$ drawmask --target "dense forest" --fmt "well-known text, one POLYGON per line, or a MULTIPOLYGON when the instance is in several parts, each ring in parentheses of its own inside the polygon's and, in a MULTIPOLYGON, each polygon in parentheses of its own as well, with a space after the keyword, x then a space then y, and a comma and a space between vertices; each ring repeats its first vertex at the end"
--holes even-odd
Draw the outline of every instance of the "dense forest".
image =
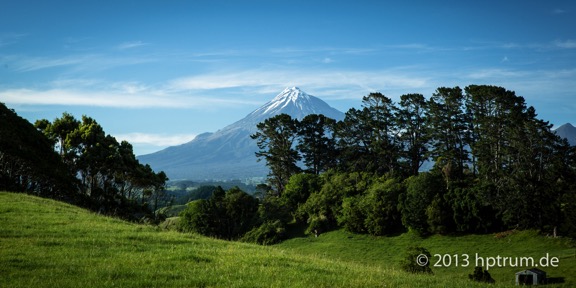
POLYGON ((153 212, 165 193, 164 185, 168 179, 163 172, 155 173, 150 166, 140 164, 133 153, 132 146, 126 141, 119 142, 113 137, 106 134, 101 126, 92 118, 83 115, 81 121, 66 113, 51 122, 44 119, 38 121, 33 125, 20 117, 12 110, 0 102, 0 190, 27 193, 43 197, 57 199, 90 209, 97 212, 134 220, 146 217, 153 220, 156 218, 153 212))
POLYGON ((194 201, 182 215, 181 229, 227 239, 240 239, 266 244, 282 241, 290 225, 306 227, 306 232, 317 235, 329 230, 343 228, 352 232, 376 235, 391 235, 411 230, 423 235, 458 233, 488 233, 513 229, 538 229, 544 233, 576 236, 576 150, 551 130, 552 125, 538 118, 534 108, 527 106, 523 98, 500 86, 470 85, 464 89, 440 87, 428 100, 421 94, 402 95, 398 104, 379 92, 364 96, 361 109, 350 109, 342 122, 319 115, 310 115, 299 121, 283 113, 257 125, 258 132, 252 135, 260 150, 255 155, 270 168, 268 185, 258 187, 263 196, 258 203, 235 189, 214 193, 210 199, 194 201), (232 231, 226 228, 233 224, 239 229, 232 231), (421 169, 427 163, 430 169, 421 169))

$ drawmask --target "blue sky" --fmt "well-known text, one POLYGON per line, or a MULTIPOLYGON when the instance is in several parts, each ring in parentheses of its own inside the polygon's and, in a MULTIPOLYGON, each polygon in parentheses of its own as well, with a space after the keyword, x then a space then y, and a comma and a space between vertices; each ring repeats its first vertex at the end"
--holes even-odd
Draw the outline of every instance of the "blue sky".
POLYGON ((500 85, 525 97, 528 104, 535 107, 540 117, 558 125, 576 120, 576 1, 507 0, 491 1, 221 1, 58 1, 0 0, 0 101, 31 122, 44 118, 52 120, 66 111, 80 118, 83 114, 94 117, 110 135, 133 143, 137 156, 189 141, 198 134, 219 129, 240 119, 289 86, 297 86, 344 112, 352 107, 360 107, 362 96, 378 91, 397 101, 403 93, 422 93, 428 98, 437 87, 476 84, 500 85))

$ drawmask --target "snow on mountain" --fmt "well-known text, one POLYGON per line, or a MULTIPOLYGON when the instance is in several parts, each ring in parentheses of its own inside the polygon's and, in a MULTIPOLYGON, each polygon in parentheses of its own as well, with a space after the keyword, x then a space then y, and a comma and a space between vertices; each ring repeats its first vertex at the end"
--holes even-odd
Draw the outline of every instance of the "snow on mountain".
POLYGON ((255 132, 257 124, 271 117, 284 113, 289 115, 293 118, 300 120, 310 114, 322 114, 327 117, 339 120, 343 120, 345 114, 330 106, 322 100, 314 96, 308 94, 297 87, 291 87, 284 90, 270 101, 252 112, 242 119, 226 127, 221 130, 227 130, 240 127, 255 132))
POLYGON ((254 154, 258 149, 254 140, 249 136, 257 131, 256 125, 271 117, 284 113, 300 120, 310 114, 321 114, 340 121, 344 118, 344 114, 318 98, 308 94, 296 87, 291 87, 284 90, 270 101, 252 112, 242 119, 213 133, 204 133, 197 136, 194 140, 181 145, 169 147, 163 150, 150 154, 139 156, 140 162, 148 164, 156 171, 165 171, 171 180, 181 179, 196 180, 212 179, 216 180, 241 179, 266 176, 268 171, 263 162, 258 162, 254 154))

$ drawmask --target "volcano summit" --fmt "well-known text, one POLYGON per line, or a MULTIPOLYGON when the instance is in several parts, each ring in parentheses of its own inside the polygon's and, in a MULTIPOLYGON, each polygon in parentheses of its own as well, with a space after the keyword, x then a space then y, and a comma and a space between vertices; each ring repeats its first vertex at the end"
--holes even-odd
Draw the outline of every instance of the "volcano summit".
POLYGON ((252 112, 242 119, 213 133, 204 133, 199 135, 191 141, 181 145, 169 147, 160 151, 138 157, 141 163, 148 164, 156 171, 164 171, 171 180, 219 180, 242 179, 257 177, 265 177, 269 172, 264 162, 258 162, 255 153, 258 149, 255 141, 249 136, 257 131, 256 125, 271 117, 284 113, 300 120, 310 114, 321 114, 340 121, 344 118, 344 114, 320 99, 308 94, 296 87, 287 88, 267 103, 252 112))

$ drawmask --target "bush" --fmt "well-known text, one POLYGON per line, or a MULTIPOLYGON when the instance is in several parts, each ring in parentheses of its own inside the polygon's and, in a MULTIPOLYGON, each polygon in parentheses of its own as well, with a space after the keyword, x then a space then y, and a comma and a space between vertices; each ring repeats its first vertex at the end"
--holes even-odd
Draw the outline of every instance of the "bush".
POLYGON ((427 249, 423 247, 418 247, 414 246, 407 249, 405 258, 401 262, 401 268, 405 271, 412 273, 426 273, 431 274, 433 273, 430 267, 429 268, 430 263, 431 255, 427 249))
POLYGON ((246 233, 242 239, 242 241, 247 242, 255 243, 263 245, 272 245, 278 243, 287 238, 286 230, 284 226, 281 221, 275 220, 277 221, 269 221, 264 223, 260 226, 246 233))
POLYGON ((494 283, 495 281, 491 276, 487 270, 483 270, 483 268, 479 266, 475 267, 474 273, 468 275, 469 279, 470 279, 477 282, 494 283))

